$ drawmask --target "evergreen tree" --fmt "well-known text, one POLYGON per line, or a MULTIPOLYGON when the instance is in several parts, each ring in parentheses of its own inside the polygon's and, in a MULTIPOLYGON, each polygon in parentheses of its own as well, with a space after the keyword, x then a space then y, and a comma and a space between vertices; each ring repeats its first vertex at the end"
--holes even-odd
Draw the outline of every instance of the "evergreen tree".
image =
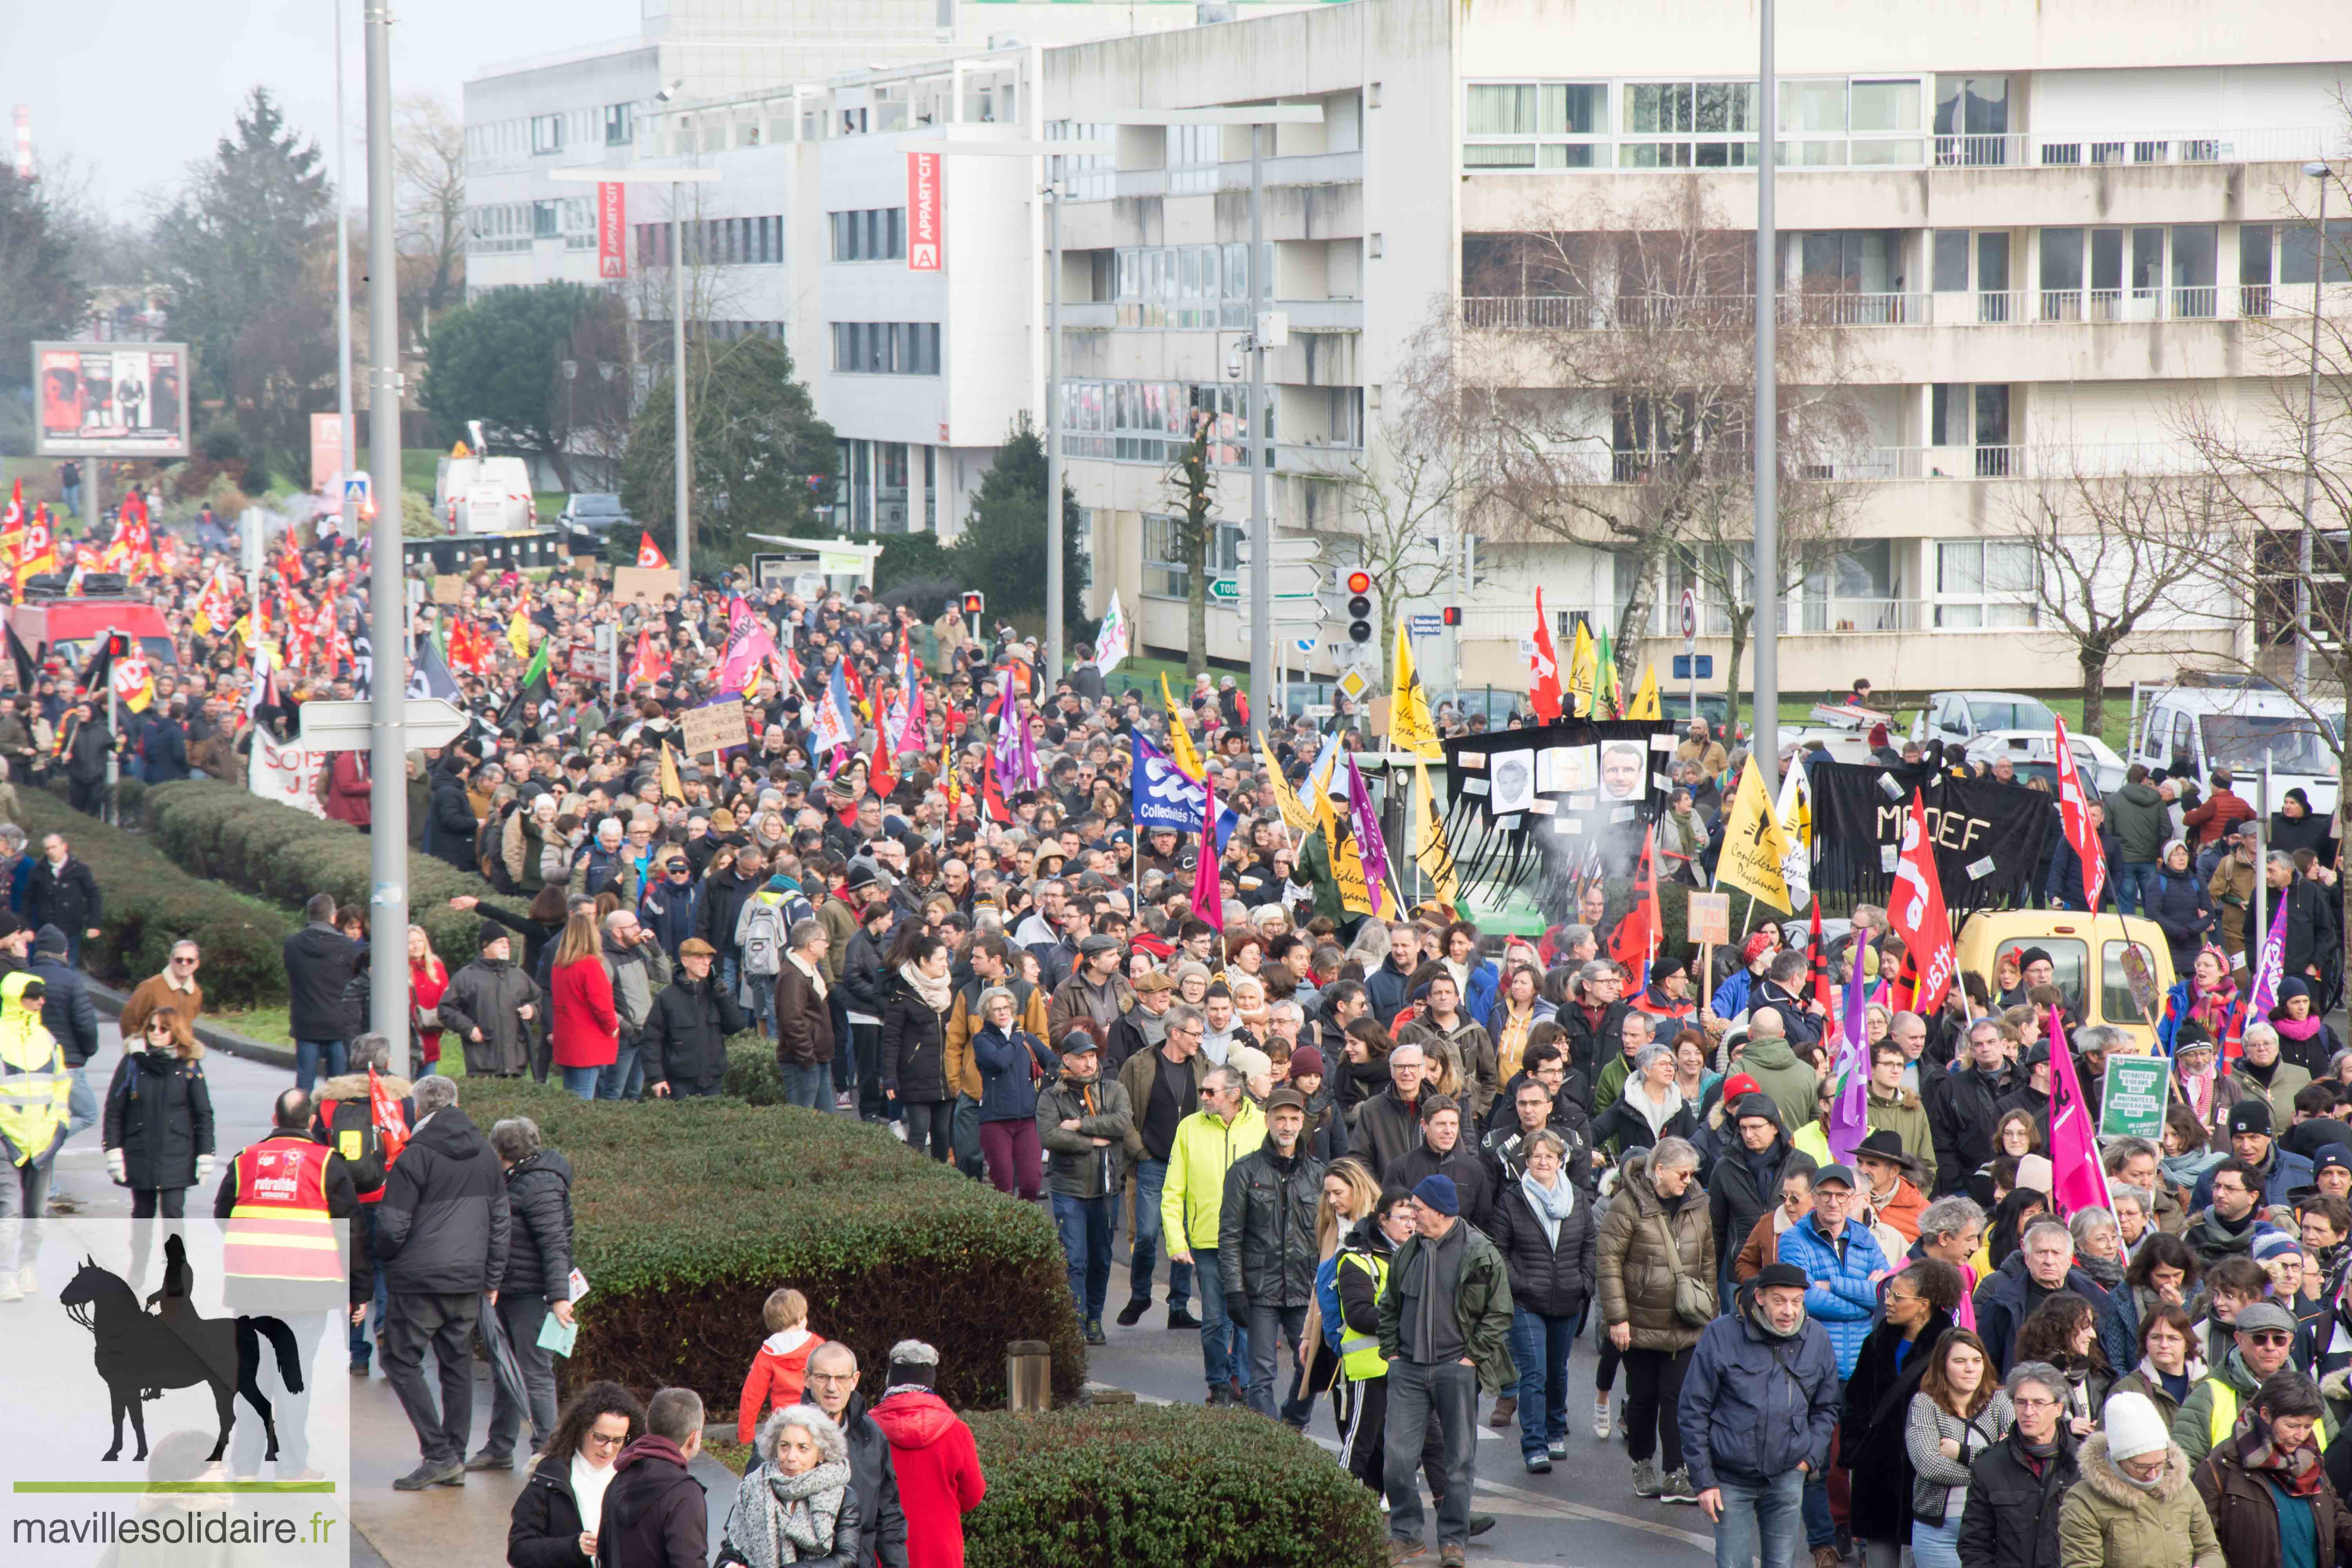
POLYGON ((571 344, 575 321, 594 307, 595 296, 580 285, 554 281, 538 286, 498 289, 444 316, 435 330, 421 401, 434 414, 441 443, 461 439, 468 419, 480 419, 492 438, 529 447, 549 459, 565 490, 574 489, 568 461, 566 389, 560 384, 559 362, 571 344))
MULTIPOLYGON (((689 355, 690 475, 696 560, 748 561, 753 531, 803 536, 824 533, 814 509, 833 485, 837 460, 834 432, 815 413, 812 397, 783 343, 754 333, 729 344, 709 346, 707 373, 696 377, 698 355, 689 355)), ((631 513, 661 540, 675 524, 673 391, 667 375, 653 385, 629 431, 623 464, 622 496, 631 513)), ((445 339, 451 329, 446 321, 437 337, 445 339)))
POLYGON ((30 371, 30 345, 33 341, 75 336, 88 310, 91 283, 85 259, 75 244, 66 215, 57 212, 45 184, 0 176, 0 385, 21 386, 30 371))
MULTIPOLYGON (((953 553, 966 585, 984 591, 992 614, 1042 614, 1045 611, 1048 542, 1045 529, 1046 459, 1042 437, 1025 413, 1018 416, 982 479, 953 553)), ((1081 545, 1087 520, 1066 479, 1063 489, 1059 538, 1064 574, 1064 631, 1080 637, 1090 623, 1082 607, 1090 579, 1089 561, 1081 545)))

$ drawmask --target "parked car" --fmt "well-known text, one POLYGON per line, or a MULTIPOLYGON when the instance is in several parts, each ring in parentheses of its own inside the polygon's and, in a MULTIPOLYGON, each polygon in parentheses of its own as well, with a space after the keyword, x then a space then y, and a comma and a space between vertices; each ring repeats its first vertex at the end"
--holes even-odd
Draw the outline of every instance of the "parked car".
POLYGON ((616 494, 603 492, 578 492, 568 495, 565 507, 558 515, 557 525, 563 541, 576 554, 587 552, 602 553, 607 535, 615 528, 634 528, 638 527, 616 494))
POLYGON ((1910 727, 1910 738, 1925 742, 1935 739, 1963 747, 1979 736, 1995 731, 2054 731, 2056 719, 2052 710, 2040 700, 2019 693, 1987 690, 1955 690, 1931 693, 1922 704, 1910 727))
MULTIPOLYGON (((2055 793, 2055 730, 2046 731, 2006 731, 1984 732, 1966 746, 1964 753, 1969 762, 1989 764, 1995 756, 2009 755, 2020 778, 2042 777, 2055 793)), ((2097 737, 2071 733, 2068 738, 2077 772, 2092 799, 2099 799, 2123 786, 2127 762, 2097 737)))

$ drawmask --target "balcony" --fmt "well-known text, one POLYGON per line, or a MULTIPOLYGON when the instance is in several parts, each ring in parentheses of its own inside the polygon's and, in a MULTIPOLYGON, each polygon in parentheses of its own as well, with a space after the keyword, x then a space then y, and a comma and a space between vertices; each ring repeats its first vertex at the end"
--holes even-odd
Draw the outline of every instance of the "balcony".
MULTIPOLYGON (((2289 311, 2308 318, 2307 285, 2249 284, 2225 287, 2205 284, 2130 289, 2032 289, 1937 293, 1787 291, 1779 298, 1779 323, 1847 327, 2005 326, 2265 319, 2289 311)), ((1748 295, 1587 297, 1586 296, 1464 296, 1460 301, 1462 324, 1468 330, 1498 331, 1718 330, 1748 327, 1755 309, 1748 295)), ((2324 296, 2325 313, 2334 317, 2352 310, 2352 291, 2332 288, 2324 296)))
POLYGON ((2072 132, 1970 135, 1941 135, 1931 138, 1931 153, 1937 167, 2080 168, 2089 166, 2225 163, 2303 161, 2328 156, 2340 133, 2326 128, 2225 131, 2164 136, 2072 132))
MULTIPOLYGON (((2136 476, 2185 476, 2203 471, 2198 453, 2184 446, 2166 443, 2005 444, 1857 447, 1845 457, 1800 465, 1795 478, 1818 481, 1871 483, 1948 479, 2062 479, 2136 476)), ((1601 485, 1649 484, 1669 477, 1679 459, 1670 454, 1587 447, 1552 455, 1551 466, 1565 482, 1601 485)), ((1736 482, 1748 474, 1752 458, 1743 447, 1726 446, 1709 449, 1704 460, 1708 477, 1736 482)))

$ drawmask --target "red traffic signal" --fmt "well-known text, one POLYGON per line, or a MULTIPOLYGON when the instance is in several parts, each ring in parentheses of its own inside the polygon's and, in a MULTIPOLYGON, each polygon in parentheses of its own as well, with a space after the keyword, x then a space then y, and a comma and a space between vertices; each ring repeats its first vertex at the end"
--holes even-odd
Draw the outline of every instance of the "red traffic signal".
POLYGON ((984 595, 979 591, 966 591, 962 596, 962 610, 965 615, 979 615, 984 612, 984 595))
POLYGON ((1444 626, 1456 626, 1462 625, 1462 611, 1459 605, 1446 605, 1442 608, 1442 621, 1444 626))
POLYGON ((1360 570, 1349 573, 1346 579, 1346 591, 1351 595, 1368 595, 1371 586, 1371 580, 1368 573, 1360 570))
POLYGON ((130 638, 124 634, 112 634, 108 637, 106 651, 110 658, 121 658, 128 657, 131 650, 130 638))

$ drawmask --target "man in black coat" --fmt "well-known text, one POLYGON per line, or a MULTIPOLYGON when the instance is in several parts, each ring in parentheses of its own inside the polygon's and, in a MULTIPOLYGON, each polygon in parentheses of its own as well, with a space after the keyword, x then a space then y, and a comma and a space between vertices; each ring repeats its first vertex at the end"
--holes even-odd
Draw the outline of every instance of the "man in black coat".
POLYGON ((1425 1093, 1420 1100, 1421 1141, 1411 1152, 1390 1163, 1381 1178, 1383 1185, 1412 1188, 1430 1174, 1444 1174, 1455 1184, 1460 1216, 1483 1232, 1488 1230, 1496 1189, 1492 1168, 1476 1147, 1461 1137, 1462 1103, 1442 1093, 1425 1093))
MULTIPOLYGON (((1276 1415, 1275 1388, 1278 1344, 1286 1339, 1295 1352, 1301 1346, 1307 1310, 1315 1301, 1315 1278, 1319 1261, 1315 1221, 1325 1166, 1303 1148, 1307 1100, 1286 1085, 1271 1092, 1266 1102, 1267 1132, 1262 1147, 1231 1164, 1225 1174, 1219 1225, 1219 1258, 1224 1261, 1227 1313, 1249 1328, 1248 1406, 1271 1419, 1276 1415)), ((1304 1429, 1304 1414, 1293 1425, 1304 1429)))
POLYGON ((384 1269, 389 1303, 382 1346, 386 1373, 419 1439, 422 1459, 416 1469, 394 1481, 395 1490, 420 1490, 434 1485, 462 1484, 472 1405, 471 1341, 483 1295, 495 1306, 507 1262, 511 1218, 501 1162, 474 1123, 458 1109, 456 1081, 434 1074, 416 1082, 412 1095, 419 1120, 399 1160, 393 1165, 375 1216, 373 1248, 384 1269), (422 1362, 429 1347, 439 1367, 439 1408, 425 1378, 422 1362))
POLYGON ((2273 911, 2282 900, 2285 909, 2284 973, 2305 980, 2316 994, 2323 993, 2323 964, 2340 945, 2332 898, 2316 883, 2296 872, 2293 857, 2273 850, 2265 861, 2267 885, 2273 911))
POLYGON ((98 936, 104 901, 97 880, 88 865, 72 857, 66 838, 53 832, 43 839, 41 858, 29 867, 24 896, 24 921, 29 930, 53 924, 66 934, 68 963, 78 963, 80 942, 98 936))
POLYGON ((60 749, 67 758, 66 772, 69 788, 69 804, 77 810, 94 816, 101 813, 106 795, 107 757, 117 747, 114 736, 103 720, 96 716, 96 705, 86 700, 77 704, 63 719, 60 749))
POLYGON ((466 787, 478 760, 455 748, 446 752, 432 772, 429 812, 431 852, 459 870, 477 871, 474 854, 478 825, 466 787))
POLYGON ((705 1097, 719 1094, 726 1067, 727 1038, 750 1027, 747 1018, 730 994, 711 975, 716 949, 699 938, 688 938, 679 947, 679 973, 656 997, 644 1036, 653 1096, 705 1097))
POLYGON ((1417 1043, 1402 1042, 1391 1050, 1388 1060, 1391 1082, 1386 1089, 1358 1102, 1350 1120, 1351 1148, 1370 1165, 1374 1177, 1385 1185, 1396 1184, 1388 1173, 1389 1168, 1420 1142, 1421 1105, 1425 1096, 1426 1055, 1417 1043))
POLYGON ((165 710, 151 716, 141 747, 143 777, 148 785, 182 781, 190 776, 187 732, 184 725, 184 706, 175 699, 165 710))
POLYGON ((305 926, 284 941, 282 952, 289 984, 289 1029, 297 1046, 297 1085, 308 1092, 323 1071, 326 1077, 339 1077, 346 1071, 349 1015, 344 999, 347 987, 367 960, 367 948, 341 933, 336 927, 337 905, 331 894, 319 893, 305 904, 305 926))
POLYGON ((2063 1496, 2080 1479, 2076 1440, 2069 1425, 2061 1418, 2069 1390, 2064 1376, 2046 1363, 2031 1363, 2019 1367, 2008 1384, 2017 1418, 2010 1433, 1972 1463, 1958 1544, 1962 1568, 2055 1568, 2060 1562, 2059 1524, 2063 1496))
POLYGON ((645 1433, 619 1456, 593 1532, 598 1536, 598 1561, 623 1568, 703 1568, 708 1560, 708 1500, 701 1483, 692 1478, 689 1467, 701 1449, 705 1413, 701 1397, 691 1389, 671 1387, 659 1390, 647 1405, 645 1433))
POLYGON ((829 1341, 809 1356, 802 1402, 816 1406, 835 1422, 845 1436, 860 1524, 859 1568, 878 1563, 881 1568, 907 1568, 907 1530, 888 1439, 868 1415, 867 1402, 857 1390, 859 1365, 855 1351, 840 1341, 829 1341))
POLYGON ((1732 1300, 1734 1264, 1756 1224, 1781 1200, 1781 1184, 1789 1172, 1813 1169, 1817 1162, 1808 1153, 1793 1149, 1780 1118, 1778 1105, 1768 1093, 1741 1093, 1728 1109, 1726 1119, 1733 1132, 1714 1165, 1708 1187, 1710 1216, 1718 1254, 1718 1300, 1732 1300))
POLYGON ((1957 1071, 1923 1075, 1923 1088, 1934 1141, 1938 1196, 1967 1192, 1969 1180, 1992 1155, 1998 1105, 2016 1085, 2006 1065, 2006 1049, 1999 1024, 1982 1016, 1969 1026, 1967 1037, 1968 1065, 1957 1071))

